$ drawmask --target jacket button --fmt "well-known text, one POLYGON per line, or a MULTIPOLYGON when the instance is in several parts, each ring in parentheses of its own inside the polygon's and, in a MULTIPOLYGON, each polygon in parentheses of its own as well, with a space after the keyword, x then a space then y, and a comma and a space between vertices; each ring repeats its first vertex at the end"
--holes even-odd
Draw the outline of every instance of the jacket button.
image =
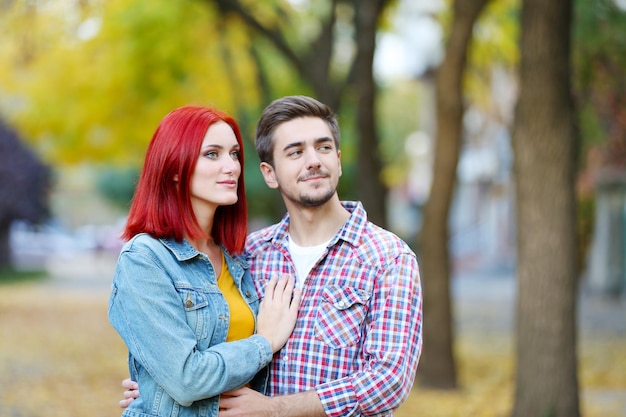
POLYGON ((246 297, 250 297, 250 292, 248 291, 246 291, 246 297))
POLYGON ((194 304, 192 300, 191 299, 189 291, 187 294, 187 298, 185 304, 186 308, 191 308, 194 304))

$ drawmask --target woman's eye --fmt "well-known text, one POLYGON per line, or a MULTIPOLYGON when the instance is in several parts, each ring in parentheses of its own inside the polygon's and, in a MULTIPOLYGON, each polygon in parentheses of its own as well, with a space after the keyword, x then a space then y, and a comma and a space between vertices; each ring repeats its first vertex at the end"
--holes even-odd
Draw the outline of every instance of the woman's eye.
POLYGON ((218 155, 219 154, 215 151, 208 151, 210 152, 205 153, 205 157, 206 157, 210 159, 217 159, 218 155))
POLYGON ((232 159, 237 160, 239 160, 240 154, 240 152, 238 151, 232 151, 231 154, 232 159))

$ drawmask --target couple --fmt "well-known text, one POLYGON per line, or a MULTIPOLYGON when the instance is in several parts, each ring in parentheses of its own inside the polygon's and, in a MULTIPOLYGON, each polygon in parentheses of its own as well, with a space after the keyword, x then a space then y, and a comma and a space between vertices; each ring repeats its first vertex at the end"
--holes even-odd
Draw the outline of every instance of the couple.
POLYGON ((369 222, 361 203, 340 201, 336 190, 341 171, 338 122, 333 110, 313 98, 302 96, 288 96, 271 102, 258 121, 255 143, 266 185, 280 191, 288 212, 281 222, 246 236, 246 203, 242 170, 243 156, 241 136, 235 120, 216 110, 188 106, 170 112, 160 124, 149 146, 123 237, 129 240, 121 251, 116 269, 109 306, 109 319, 129 348, 129 368, 132 381, 125 380, 124 416, 307 416, 392 415, 410 394, 421 350, 422 297, 416 256, 407 245, 394 235, 369 222))

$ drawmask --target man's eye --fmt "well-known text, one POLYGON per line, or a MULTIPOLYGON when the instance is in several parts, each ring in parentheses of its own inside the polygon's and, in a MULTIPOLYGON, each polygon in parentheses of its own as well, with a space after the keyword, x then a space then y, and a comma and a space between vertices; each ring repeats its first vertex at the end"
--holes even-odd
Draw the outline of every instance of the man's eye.
POLYGON ((290 157, 295 157, 301 154, 303 152, 300 150, 295 150, 293 151, 288 153, 287 156, 290 157))

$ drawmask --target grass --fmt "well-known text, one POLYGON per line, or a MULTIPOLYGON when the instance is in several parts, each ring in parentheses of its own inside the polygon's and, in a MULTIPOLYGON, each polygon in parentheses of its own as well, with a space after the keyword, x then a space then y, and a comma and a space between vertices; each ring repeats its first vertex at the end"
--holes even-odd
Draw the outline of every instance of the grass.
MULTIPOLYGON (((0 390, 0 415, 15 417, 108 417, 122 414, 116 403, 122 398, 121 380, 127 376, 125 347, 108 322, 106 315, 108 291, 52 285, 47 280, 28 279, 0 285, 0 390)), ((511 410, 513 398, 513 361, 511 340, 502 335, 460 335, 456 348, 461 388, 453 392, 433 391, 415 388, 408 400, 397 413, 396 417, 461 417, 506 417, 511 410)), ((579 348, 580 355, 581 407, 584 417, 626 416, 626 338, 622 336, 599 338, 582 338, 579 348)))
POLYGON ((44 279, 48 277, 48 273, 44 270, 39 269, 29 270, 17 270, 9 268, 0 268, 0 284, 7 284, 20 283, 32 281, 39 281, 44 279))

